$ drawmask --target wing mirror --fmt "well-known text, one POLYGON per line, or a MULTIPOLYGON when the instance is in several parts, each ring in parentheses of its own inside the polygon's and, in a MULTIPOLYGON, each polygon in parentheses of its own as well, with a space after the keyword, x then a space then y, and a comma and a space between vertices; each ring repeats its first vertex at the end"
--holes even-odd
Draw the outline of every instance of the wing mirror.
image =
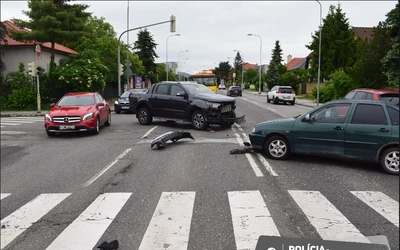
POLYGON ((310 114, 306 114, 302 120, 302 122, 310 122, 310 114))
POLYGON ((100 107, 104 107, 106 105, 102 102, 101 102, 97 104, 99 108, 100 107))
POLYGON ((51 103, 50 106, 51 108, 55 106, 55 103, 51 103))
POLYGON ((184 92, 179 92, 175 95, 178 96, 182 97, 187 98, 187 94, 184 92))

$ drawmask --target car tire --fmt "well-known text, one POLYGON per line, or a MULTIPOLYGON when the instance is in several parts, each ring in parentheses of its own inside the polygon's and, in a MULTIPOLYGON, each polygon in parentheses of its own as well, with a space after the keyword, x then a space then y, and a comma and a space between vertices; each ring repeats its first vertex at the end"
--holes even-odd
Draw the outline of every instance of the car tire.
POLYGON ((267 97, 267 103, 270 103, 270 100, 268 94, 267 97))
POLYGON ((117 109, 115 109, 115 113, 120 114, 121 112, 121 110, 117 109))
POLYGON ((381 166, 385 172, 395 175, 399 175, 399 148, 397 147, 392 147, 387 149, 381 154, 380 161, 381 166))
POLYGON ((95 129, 93 130, 93 134, 98 135, 100 132, 100 120, 98 116, 97 115, 96 120, 95 129))
POLYGON ((296 104, 295 103, 295 99, 289 103, 292 105, 296 104))
POLYGON ((152 115, 147 107, 143 107, 139 109, 138 114, 138 120, 141 125, 147 125, 151 124, 152 120, 152 115))
POLYGON ((199 110, 195 111, 194 111, 191 117, 191 122, 194 129, 199 130, 205 130, 208 126, 208 124, 205 117, 204 116, 203 112, 199 110))
POLYGON ((282 136, 273 136, 266 140, 266 141, 264 145, 264 151, 268 157, 277 160, 284 160, 288 158, 290 154, 290 147, 288 142, 286 138, 282 136))
POLYGON ((279 103, 279 99, 276 97, 277 98, 273 98, 273 104, 278 104, 279 103))
POLYGON ((54 132, 46 131, 47 135, 50 137, 54 137, 56 133, 54 132))
POLYGON ((109 110, 107 117, 107 119, 104 124, 106 126, 110 126, 111 124, 111 113, 109 110))

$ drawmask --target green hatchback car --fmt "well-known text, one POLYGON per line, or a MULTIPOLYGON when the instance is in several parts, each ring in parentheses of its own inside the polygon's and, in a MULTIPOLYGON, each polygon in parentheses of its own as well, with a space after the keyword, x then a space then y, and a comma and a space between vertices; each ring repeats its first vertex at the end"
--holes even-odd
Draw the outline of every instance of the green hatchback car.
POLYGON ((379 162, 384 171, 390 174, 399 175, 399 106, 381 101, 363 100, 351 100, 341 99, 324 104, 305 114, 295 117, 268 121, 256 124, 249 135, 252 146, 257 149, 263 150, 268 157, 279 160, 287 159, 291 153, 303 153, 357 158, 379 162))

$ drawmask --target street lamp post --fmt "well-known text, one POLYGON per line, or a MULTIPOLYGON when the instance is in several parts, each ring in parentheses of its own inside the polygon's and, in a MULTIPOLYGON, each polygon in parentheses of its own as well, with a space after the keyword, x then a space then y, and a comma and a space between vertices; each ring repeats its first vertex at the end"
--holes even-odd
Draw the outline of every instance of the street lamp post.
POLYGON ((180 34, 173 34, 175 35, 171 35, 166 38, 166 79, 168 82, 168 74, 169 70, 168 59, 168 39, 173 36, 180 36, 180 34))
POLYGON ((320 74, 321 56, 321 34, 322 26, 321 22, 322 18, 322 7, 321 3, 317 0, 316 0, 320 6, 320 18, 319 35, 319 50, 318 55, 319 53, 318 66, 318 75, 317 92, 317 106, 319 106, 319 101, 320 83, 320 74))
POLYGON ((177 71, 178 75, 178 81, 180 81, 179 68, 180 70, 180 54, 184 52, 189 52, 189 50, 183 50, 185 51, 180 51, 178 54, 178 73, 177 71))
MULTIPOLYGON (((235 73, 234 71, 232 75, 233 77, 233 84, 232 82, 233 86, 236 86, 235 79, 235 73)), ((228 57, 226 58, 229 59, 233 59, 234 61, 234 58, 228 57)), ((234 63, 233 62, 233 64, 234 64, 234 63)))
POLYGON ((261 63, 262 47, 262 40, 260 36, 255 34, 248 34, 248 36, 257 36, 260 40, 260 58, 259 73, 259 89, 258 93, 261 94, 261 63))
POLYGON ((243 81, 244 77, 243 79, 244 69, 244 53, 242 51, 238 50, 233 50, 236 52, 238 52, 242 54, 242 75, 241 73, 242 77, 242 87, 244 83, 243 81))

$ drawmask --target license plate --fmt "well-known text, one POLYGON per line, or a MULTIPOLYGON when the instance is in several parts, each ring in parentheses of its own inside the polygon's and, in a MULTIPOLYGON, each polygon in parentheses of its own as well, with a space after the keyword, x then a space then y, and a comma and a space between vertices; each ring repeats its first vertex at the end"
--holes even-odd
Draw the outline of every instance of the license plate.
POLYGON ((64 130, 75 129, 75 126, 73 125, 60 125, 59 128, 60 130, 64 130))
POLYGON ((290 97, 288 96, 283 96, 283 99, 290 99, 290 97))
POLYGON ((130 108, 126 106, 124 106, 120 108, 124 109, 128 109, 130 108))

